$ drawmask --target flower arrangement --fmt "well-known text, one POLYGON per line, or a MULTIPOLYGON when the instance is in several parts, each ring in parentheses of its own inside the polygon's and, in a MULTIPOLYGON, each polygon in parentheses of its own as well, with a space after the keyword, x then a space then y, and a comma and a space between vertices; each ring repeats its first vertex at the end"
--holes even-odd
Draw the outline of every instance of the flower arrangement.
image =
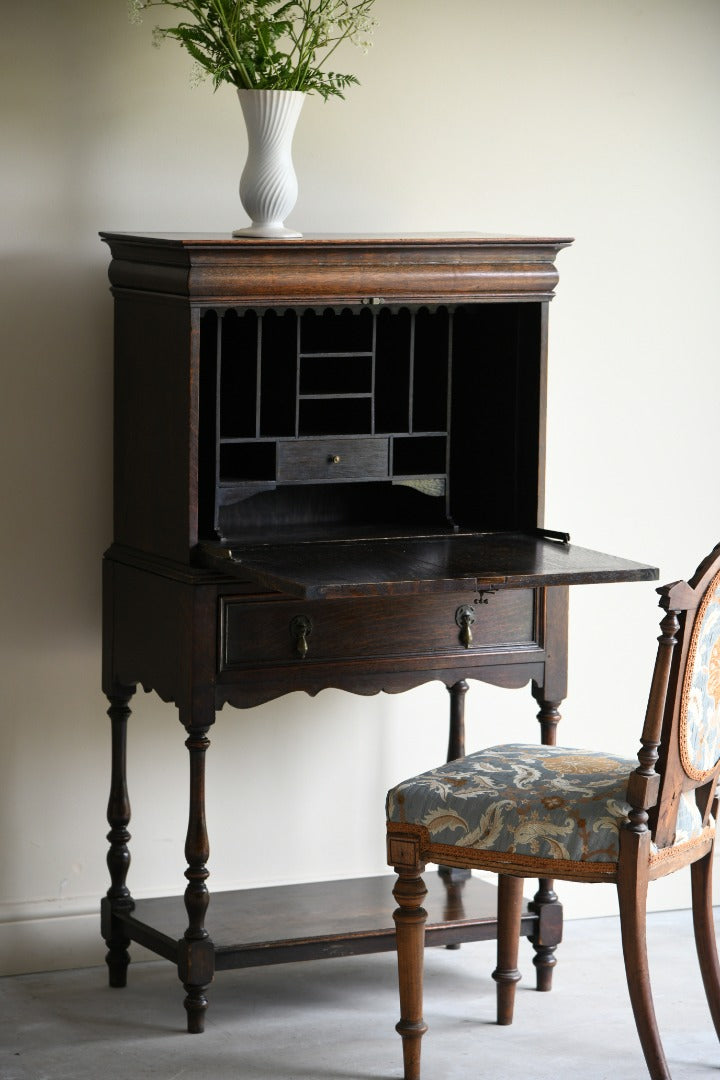
POLYGON ((198 75, 212 78, 214 89, 226 82, 240 89, 276 89, 318 93, 326 100, 331 96, 343 97, 348 86, 359 82, 354 75, 322 70, 340 44, 347 40, 367 50, 375 23, 370 11, 377 0, 129 0, 131 19, 140 23, 144 11, 151 8, 172 8, 186 14, 193 21, 181 21, 176 26, 155 28, 155 43, 167 38, 177 40, 196 62, 198 75))

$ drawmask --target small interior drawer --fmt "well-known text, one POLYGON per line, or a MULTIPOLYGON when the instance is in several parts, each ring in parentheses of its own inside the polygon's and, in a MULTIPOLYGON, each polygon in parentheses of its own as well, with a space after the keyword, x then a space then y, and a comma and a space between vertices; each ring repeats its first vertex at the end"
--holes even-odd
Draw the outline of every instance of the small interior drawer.
POLYGON ((296 661, 301 657, 305 662, 388 657, 440 655, 462 655, 500 646, 530 646, 536 643, 535 590, 500 591, 482 598, 472 592, 434 596, 321 601, 249 601, 233 596, 221 600, 221 669, 296 661), (471 641, 467 648, 463 642, 458 611, 467 606, 472 612, 471 641), (299 630, 305 641, 299 641, 299 630))
POLYGON ((382 437, 355 438, 343 437, 325 437, 314 439, 280 440, 277 447, 277 483, 300 483, 304 481, 360 479, 364 478, 381 479, 389 475, 389 439, 382 437))

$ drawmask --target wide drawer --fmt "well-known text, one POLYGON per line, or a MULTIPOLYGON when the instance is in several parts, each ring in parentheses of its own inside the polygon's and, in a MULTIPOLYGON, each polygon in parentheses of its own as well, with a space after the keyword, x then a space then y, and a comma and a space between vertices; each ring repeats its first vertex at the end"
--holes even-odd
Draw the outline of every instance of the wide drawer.
POLYGON ((534 589, 502 591, 481 596, 465 593, 432 596, 308 602, 298 601, 251 601, 230 597, 221 599, 221 670, 267 663, 305 662, 406 656, 460 655, 500 646, 532 646, 537 638, 534 589), (468 611, 470 639, 463 627, 468 611))
POLYGON ((314 439, 280 440, 277 446, 277 483, 294 483, 323 480, 382 479, 389 475, 389 440, 385 438, 368 437, 370 438, 325 437, 314 439))

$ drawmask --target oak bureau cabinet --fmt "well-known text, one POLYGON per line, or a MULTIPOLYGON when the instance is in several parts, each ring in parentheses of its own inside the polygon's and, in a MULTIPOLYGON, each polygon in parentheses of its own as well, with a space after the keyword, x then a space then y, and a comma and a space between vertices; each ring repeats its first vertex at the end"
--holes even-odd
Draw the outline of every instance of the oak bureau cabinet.
MULTIPOLYGON (((174 962, 185 988, 189 1031, 202 1031, 208 990, 215 970, 395 948, 387 878, 240 891, 209 896, 204 798, 208 733, 223 705, 246 709, 292 691, 334 687, 361 694, 402 691, 435 679, 450 689, 449 757, 463 753, 463 703, 469 677, 510 688, 529 685, 538 703, 542 740, 552 743, 566 689, 568 588, 572 584, 655 579, 655 568, 573 546, 565 534, 544 530, 544 497, 548 306, 558 279, 554 261, 568 239, 479 236, 322 236, 270 241, 196 235, 106 233, 115 308, 114 540, 104 559, 104 684, 112 727, 112 778, 108 810, 110 886, 101 911, 112 986, 125 986, 131 940, 174 962), (130 699, 138 684, 177 706, 190 755, 190 798, 185 896, 134 901, 128 887, 130 807, 124 759, 130 699)), ((448 872, 439 874, 429 897, 428 943, 449 945, 495 936, 494 889, 448 872)), ((551 883, 543 881, 522 922, 535 945, 539 984, 548 988, 562 915, 551 883)), ((223 723, 239 715, 225 709, 223 723)))

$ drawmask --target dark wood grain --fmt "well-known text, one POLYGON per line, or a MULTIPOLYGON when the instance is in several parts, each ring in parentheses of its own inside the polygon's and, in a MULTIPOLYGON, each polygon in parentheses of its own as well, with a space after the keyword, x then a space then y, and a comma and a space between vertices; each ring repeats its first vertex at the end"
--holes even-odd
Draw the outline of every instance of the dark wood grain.
POLYGON ((280 439, 278 446, 277 482, 290 482, 307 479, 336 481, 357 478, 382 478, 388 476, 388 438, 374 438, 351 439, 339 437, 333 438, 300 440, 295 442, 280 439))
POLYGON ((317 543, 305 545, 266 545, 259 547, 232 546, 229 560, 226 547, 204 547, 201 557, 208 565, 226 567, 230 574, 236 565, 240 572, 284 593, 312 599, 365 596, 414 594, 457 590, 507 587, 511 588, 627 581, 656 580, 656 568, 576 546, 517 533, 501 535, 497 533, 416 539, 317 543))
POLYGON ((332 659, 373 658, 453 654, 462 656, 485 646, 510 645, 532 645, 535 641, 534 590, 511 590, 491 596, 487 604, 474 604, 477 615, 473 628, 473 641, 468 649, 462 643, 455 613, 461 604, 472 605, 477 596, 473 591, 432 596, 364 599, 361 605, 352 600, 301 602, 267 602, 256 604, 241 600, 225 599, 221 609, 223 670, 279 661, 287 663, 298 658, 290 627, 294 617, 305 614, 313 623, 305 664, 332 659))
POLYGON ((386 236, 307 236, 291 242, 239 240, 223 235, 101 233, 115 256, 109 275, 115 287, 180 296, 202 303, 233 302, 238 298, 237 273, 243 276, 243 300, 269 304, 301 301, 354 302, 375 297, 391 300, 461 300, 479 295, 496 300, 511 297, 550 299, 558 279, 554 263, 557 252, 572 242, 566 238, 532 238, 472 235, 386 236))
POLYGON ((115 332, 116 362, 114 408, 114 541, 174 559, 187 559, 188 547, 197 541, 197 362, 192 346, 190 312, 182 306, 155 299, 136 304, 121 296, 116 299, 115 332))
MULTIPOLYGON (((216 970, 267 965, 295 960, 391 951, 395 948, 391 875, 213 893, 205 922, 214 947, 216 970)), ((496 932, 496 891, 492 885, 475 878, 448 883, 431 872, 427 877, 427 944, 439 946, 474 940, 494 940, 496 932)), ((120 916, 122 927, 128 936, 176 963, 179 942, 184 933, 186 918, 182 896, 136 900, 134 910, 120 916)), ((522 934, 532 933, 537 917, 525 910, 522 923, 522 934)))

